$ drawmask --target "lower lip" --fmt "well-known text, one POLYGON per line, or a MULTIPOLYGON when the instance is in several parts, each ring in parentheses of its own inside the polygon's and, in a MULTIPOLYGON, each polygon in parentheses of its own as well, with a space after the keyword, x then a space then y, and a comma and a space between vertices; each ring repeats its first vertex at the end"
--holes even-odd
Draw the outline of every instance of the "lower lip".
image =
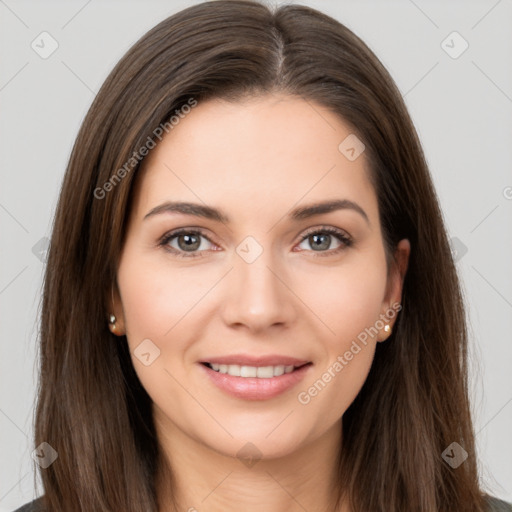
POLYGON ((312 365, 311 363, 305 365, 293 371, 293 372, 270 378, 240 377, 233 376, 215 371, 203 364, 199 363, 203 370, 217 387, 229 394, 233 396, 247 400, 263 400, 272 398, 281 394, 290 389, 302 380, 312 365))

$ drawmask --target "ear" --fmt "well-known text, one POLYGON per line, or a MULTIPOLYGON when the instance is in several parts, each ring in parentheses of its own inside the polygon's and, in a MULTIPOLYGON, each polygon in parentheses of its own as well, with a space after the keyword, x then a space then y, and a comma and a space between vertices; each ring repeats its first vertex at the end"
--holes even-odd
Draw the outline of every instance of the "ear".
MULTIPOLYGON (((388 274, 388 279, 385 298, 382 304, 382 316, 391 310, 395 311, 392 304, 400 304, 402 300, 402 292, 404 279, 407 271, 411 249, 409 239, 402 239, 397 245, 391 265, 388 274)), ((391 335, 391 331, 387 332, 381 328, 377 341, 385 341, 391 335)), ((397 318, 396 314, 386 322, 390 326, 392 330, 397 318)))
POLYGON ((111 290, 111 294, 107 302, 109 305, 109 310, 107 315, 109 328, 112 333, 118 336, 123 336, 126 332, 125 327, 124 314, 121 300, 117 285, 116 283, 113 283, 111 290), (111 315, 115 316, 115 321, 111 323, 111 315))

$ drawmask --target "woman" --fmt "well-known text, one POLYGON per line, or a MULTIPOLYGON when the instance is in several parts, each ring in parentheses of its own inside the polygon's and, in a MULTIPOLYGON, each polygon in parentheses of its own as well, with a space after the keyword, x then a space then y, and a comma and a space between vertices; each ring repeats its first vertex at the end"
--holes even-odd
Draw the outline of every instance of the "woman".
POLYGON ((308 7, 289 5, 274 10, 252 1, 214 1, 193 6, 161 22, 133 46, 108 77, 84 121, 71 156, 56 214, 45 280, 41 335, 41 384, 34 431, 45 495, 25 509, 54 511, 297 510, 350 512, 510 510, 510 506, 480 491, 467 385, 465 316, 459 284, 436 195, 415 129, 391 77, 364 43, 340 23, 308 7))

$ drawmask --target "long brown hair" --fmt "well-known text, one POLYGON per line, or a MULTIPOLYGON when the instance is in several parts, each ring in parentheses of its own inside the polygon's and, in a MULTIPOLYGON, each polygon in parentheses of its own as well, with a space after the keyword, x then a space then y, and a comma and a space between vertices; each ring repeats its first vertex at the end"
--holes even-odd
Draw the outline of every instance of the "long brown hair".
POLYGON ((309 7, 288 4, 272 9, 255 1, 221 0, 195 5, 167 18, 143 36, 124 56, 109 75, 95 99, 79 131, 66 172, 55 217, 45 277, 40 338, 40 383, 35 422, 35 446, 47 441, 58 453, 58 459, 41 472, 47 510, 54 512, 85 511, 149 512, 158 510, 157 476, 166 464, 155 433, 150 399, 135 374, 125 338, 120 340, 108 331, 107 314, 119 256, 122 248, 133 185, 140 163, 133 155, 149 141, 159 142, 154 131, 192 98, 199 102, 215 97, 235 101, 251 95, 282 92, 325 106, 351 125, 365 145, 376 195, 389 264, 398 240, 409 238, 412 249, 403 291, 403 307, 389 341, 378 345, 372 368, 362 389, 343 417, 343 445, 339 457, 340 499, 345 492, 354 511, 483 511, 468 394, 466 323, 462 296, 440 208, 418 137, 400 94, 388 72, 364 42, 339 22, 309 7), (468 453, 468 458, 455 470, 442 459, 442 452, 455 441, 468 453))

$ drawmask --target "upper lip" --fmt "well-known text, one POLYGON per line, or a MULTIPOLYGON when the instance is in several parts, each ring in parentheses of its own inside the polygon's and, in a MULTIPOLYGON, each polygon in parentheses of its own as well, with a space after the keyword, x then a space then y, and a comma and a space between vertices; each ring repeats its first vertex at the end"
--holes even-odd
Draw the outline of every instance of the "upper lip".
POLYGON ((293 366, 298 367, 311 362, 309 361, 283 355, 273 355, 257 356, 241 354, 230 354, 230 355, 207 358, 200 361, 202 363, 234 365, 259 367, 268 366, 293 366))

